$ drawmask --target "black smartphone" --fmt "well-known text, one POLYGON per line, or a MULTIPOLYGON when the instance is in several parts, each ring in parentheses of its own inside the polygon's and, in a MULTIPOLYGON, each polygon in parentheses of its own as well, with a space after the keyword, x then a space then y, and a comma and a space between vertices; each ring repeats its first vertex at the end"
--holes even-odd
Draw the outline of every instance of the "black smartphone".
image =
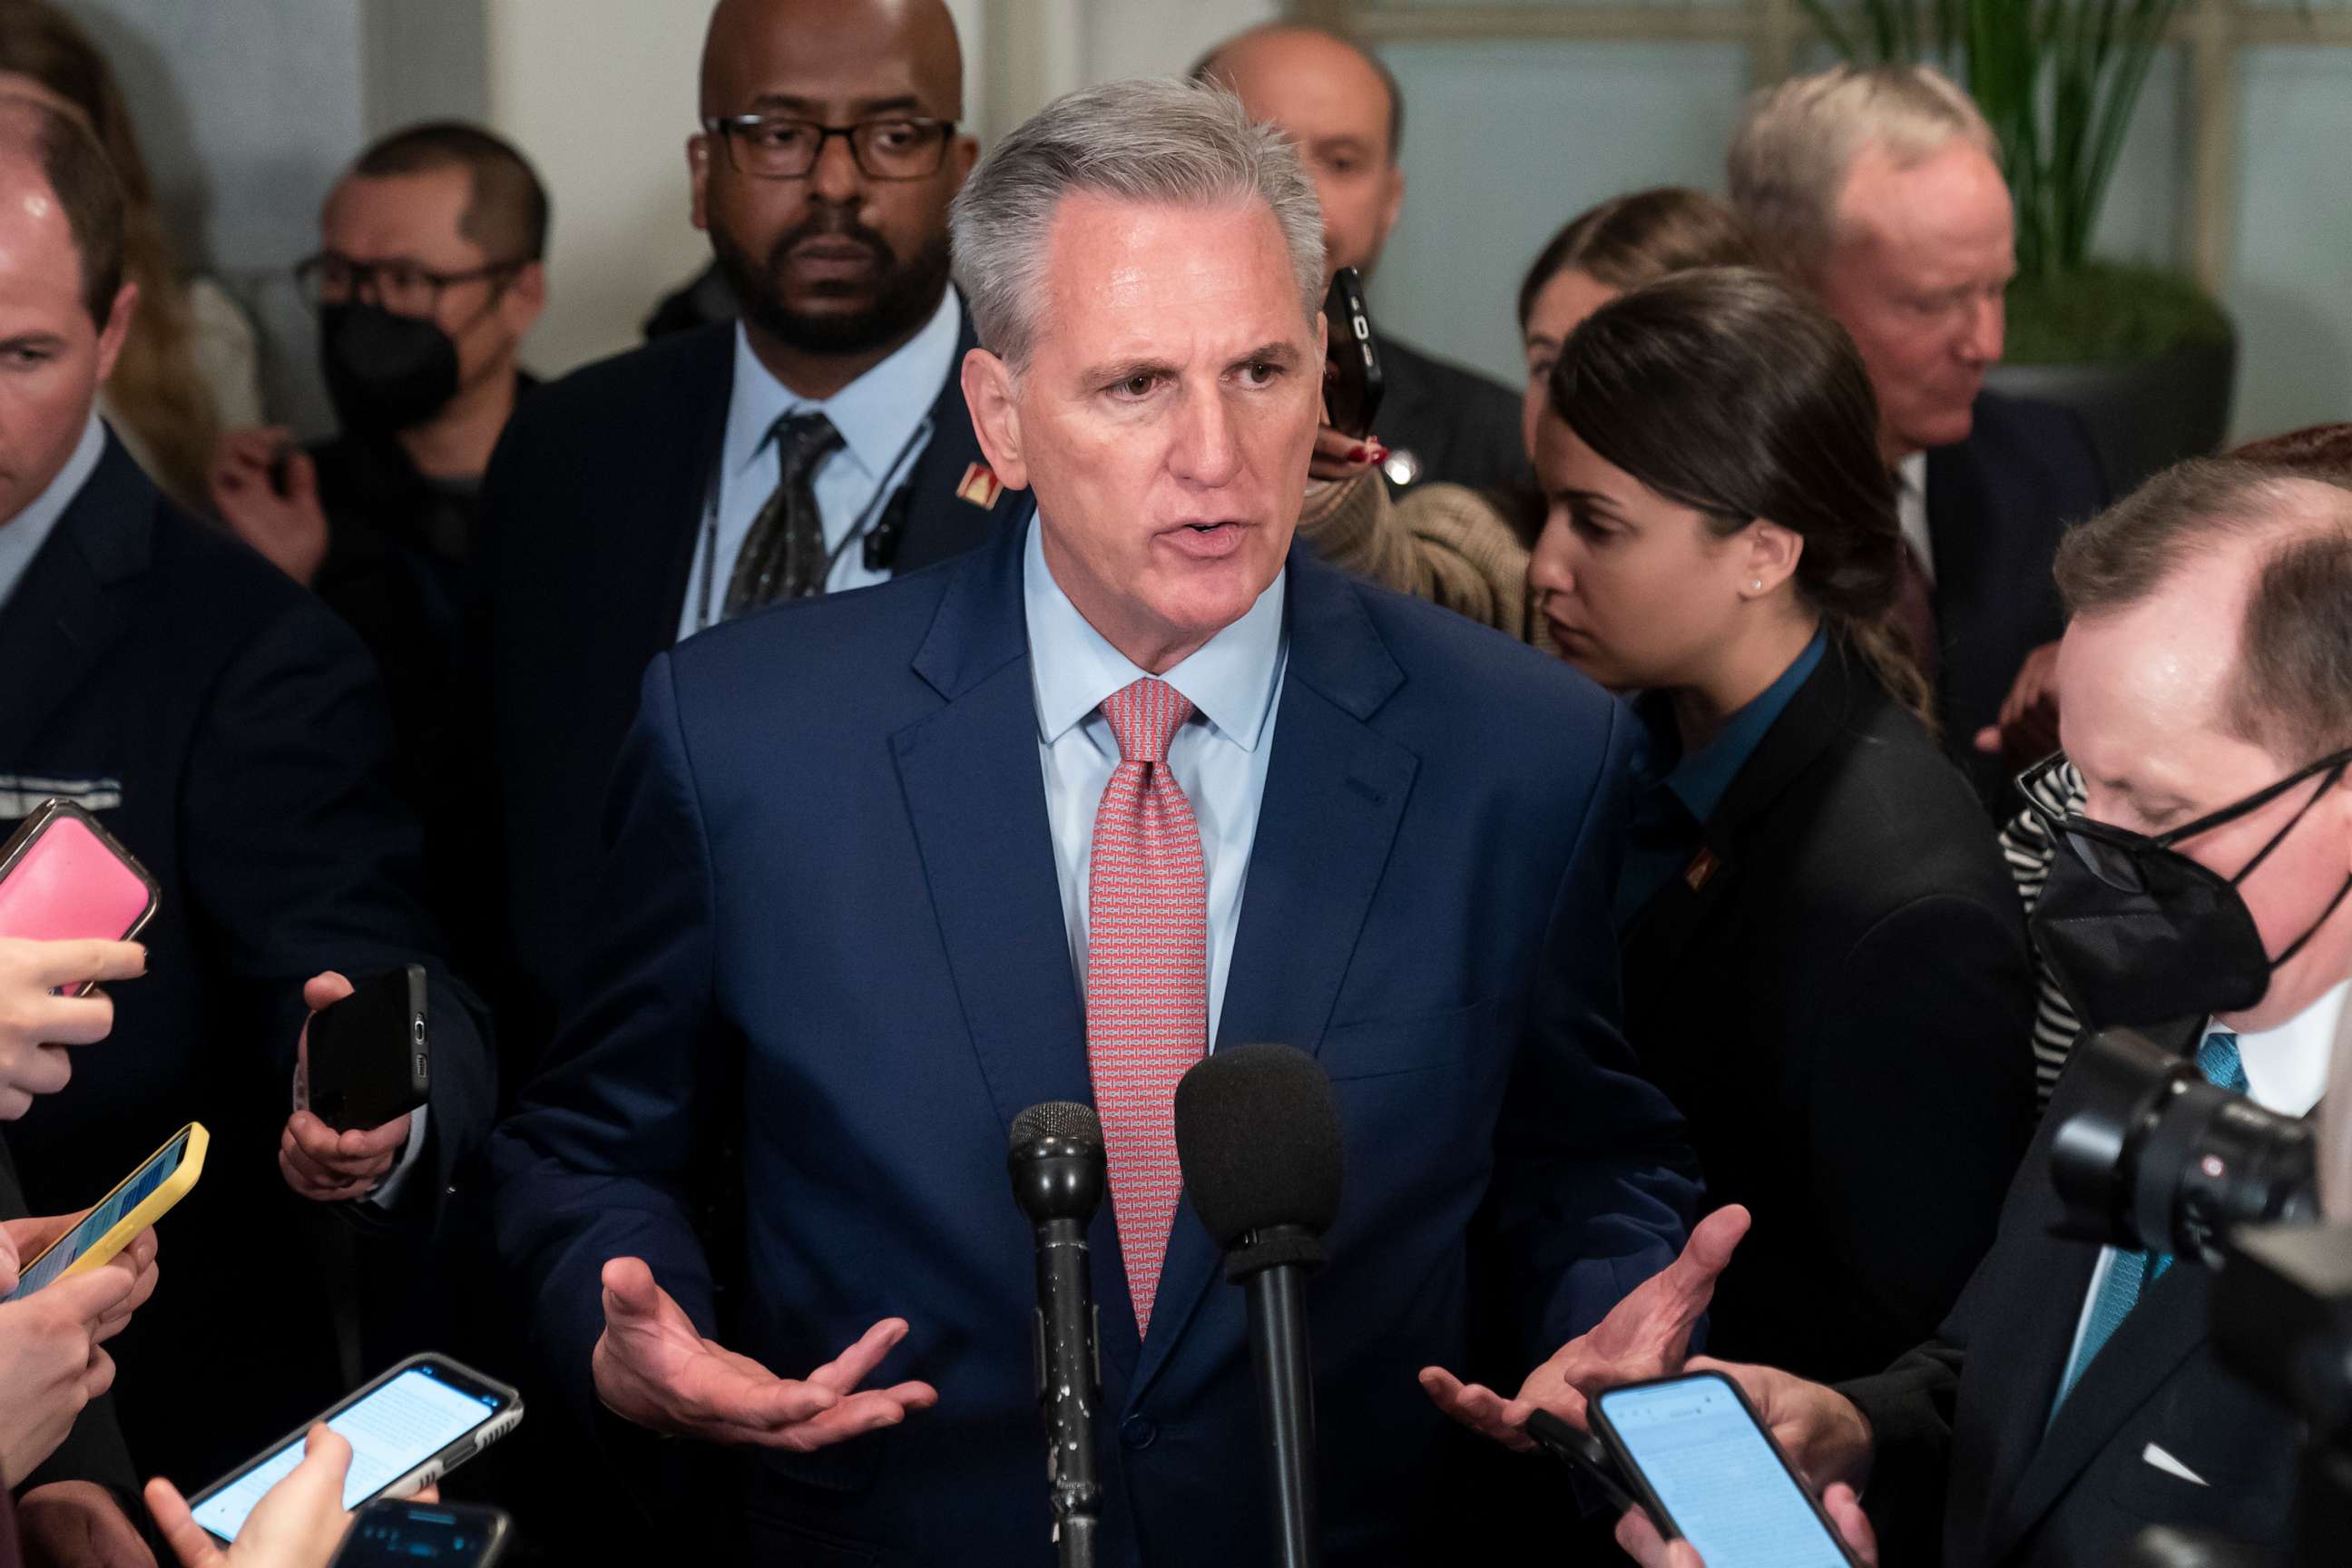
POLYGON ((1371 434, 1384 390, 1384 378, 1364 299, 1360 277, 1355 268, 1341 268, 1334 274, 1324 306, 1328 335, 1324 390, 1327 419, 1331 427, 1360 437, 1371 434))
POLYGON ((360 1510, 329 1568, 414 1568, 424 1563, 444 1568, 488 1568, 505 1554, 510 1531, 510 1517, 502 1510, 483 1506, 379 1499, 360 1510))
POLYGON ((308 1041, 307 1094, 310 1110, 330 1126, 341 1131, 374 1129, 425 1104, 430 1089, 430 1053, 425 970, 420 965, 409 964, 370 979, 310 1019, 308 1041))
POLYGON ((1591 1401, 1591 1425, 1664 1537, 1688 1539, 1710 1568, 1856 1568, 1832 1523, 1801 1482, 1735 1383, 1719 1373, 1701 1373, 1613 1387, 1591 1401))
POLYGON ((1629 1489, 1604 1445, 1588 1432, 1579 1430, 1548 1411, 1538 1409, 1529 1419, 1526 1429, 1538 1447, 1582 1478, 1605 1500, 1613 1515, 1620 1515, 1641 1505, 1629 1489))
MULTIPOLYGON (((384 1496, 404 1496, 437 1480, 513 1428, 523 1416, 520 1393, 447 1357, 427 1353, 404 1360, 315 1418, 343 1436, 353 1449, 341 1501, 351 1510, 384 1496)), ((300 1463, 310 1422, 306 1424, 189 1500, 194 1521, 220 1541, 232 1542, 259 1499, 300 1463)))

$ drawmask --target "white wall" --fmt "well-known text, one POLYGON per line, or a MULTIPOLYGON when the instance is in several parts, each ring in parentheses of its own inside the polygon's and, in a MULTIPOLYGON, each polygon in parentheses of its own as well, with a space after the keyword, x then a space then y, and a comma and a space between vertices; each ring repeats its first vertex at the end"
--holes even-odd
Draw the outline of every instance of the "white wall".
POLYGON ((659 296, 699 269, 709 259, 706 240, 691 226, 685 144, 695 126, 698 59, 709 0, 491 0, 487 9, 488 121, 532 158, 551 193, 553 221, 549 261, 550 307, 528 345, 528 362, 543 374, 633 346, 641 322, 659 296))

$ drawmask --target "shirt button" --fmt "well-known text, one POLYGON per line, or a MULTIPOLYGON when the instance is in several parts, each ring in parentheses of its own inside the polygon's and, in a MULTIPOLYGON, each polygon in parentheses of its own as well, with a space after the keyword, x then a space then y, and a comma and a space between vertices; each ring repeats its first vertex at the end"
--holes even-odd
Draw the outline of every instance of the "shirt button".
POLYGON ((1157 1426, 1145 1416, 1135 1415, 1126 1418, 1120 1428, 1121 1440, 1128 1448, 1137 1450, 1148 1448, 1156 1439, 1158 1433, 1157 1426))

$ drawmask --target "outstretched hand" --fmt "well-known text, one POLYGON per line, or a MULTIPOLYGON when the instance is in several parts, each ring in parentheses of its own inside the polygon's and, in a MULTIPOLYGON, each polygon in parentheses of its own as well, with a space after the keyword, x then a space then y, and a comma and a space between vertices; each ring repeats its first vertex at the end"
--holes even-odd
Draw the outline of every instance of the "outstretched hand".
POLYGON ((907 1334, 904 1320, 885 1319, 834 1360, 798 1381, 779 1377, 757 1362, 703 1337, 678 1304, 657 1285, 644 1261, 621 1257, 606 1262, 602 1278, 606 1326, 594 1349, 592 1366, 598 1396, 614 1412, 650 1429, 719 1442, 810 1451, 900 1423, 909 1412, 930 1408, 937 1401, 936 1391, 926 1383, 909 1381, 875 1391, 859 1388, 907 1334))
POLYGON ((1523 1428, 1536 1409, 1542 1408, 1579 1427, 1585 1426, 1587 1399, 1612 1386, 1679 1373, 1687 1355, 1692 1330, 1710 1303, 1717 1281, 1750 1224, 1748 1210, 1727 1205, 1703 1218, 1676 1259, 1630 1293, 1595 1328, 1570 1342, 1526 1379, 1516 1397, 1507 1400, 1481 1384, 1466 1384, 1441 1367, 1423 1368, 1419 1380, 1434 1402, 1455 1420, 1507 1447, 1523 1451, 1535 1446, 1523 1428))

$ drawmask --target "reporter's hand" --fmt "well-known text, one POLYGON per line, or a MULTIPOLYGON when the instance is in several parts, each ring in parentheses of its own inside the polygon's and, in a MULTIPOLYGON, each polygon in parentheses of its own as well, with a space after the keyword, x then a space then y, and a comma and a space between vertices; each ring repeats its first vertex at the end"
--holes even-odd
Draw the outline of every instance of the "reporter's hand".
POLYGON ((1388 449, 1373 436, 1356 437, 1327 426, 1319 427, 1310 457, 1309 479, 1321 482, 1343 481, 1370 470, 1388 457, 1388 449))
POLYGON ((2007 764, 2021 770, 2059 750, 2056 667, 2059 644, 2052 641, 2032 650, 2022 662, 2001 707, 1995 724, 1979 730, 1972 740, 1978 752, 2001 756, 2007 764))
POLYGON ((1819 1494, 1838 1482, 1857 1489, 1869 1479, 1874 1436, 1867 1419, 1853 1403, 1832 1388, 1768 1366, 1724 1362, 1702 1356, 1689 1358, 1685 1370, 1717 1372, 1734 1380, 1807 1484, 1819 1494))
MULTIPOLYGON (((121 1270, 132 1280, 132 1288, 121 1302, 102 1314, 96 1326, 96 1337, 101 1342, 113 1337, 130 1321, 133 1313, 152 1297, 159 1278, 159 1238, 152 1226, 142 1230, 106 1267, 121 1270)), ((81 1222, 89 1210, 68 1215, 0 1221, 1 1251, 11 1251, 18 1260, 31 1260, 81 1222)), ((22 1262, 9 1269, 5 1292, 13 1291, 22 1262)))
POLYGON ((26 1561, 57 1568, 155 1568, 156 1558, 113 1494, 102 1486, 89 1480, 62 1480, 34 1488, 16 1500, 16 1518, 26 1561))
MULTIPOLYGON (((337 1131, 307 1110, 292 1112, 282 1131, 278 1163, 286 1183, 298 1194, 316 1202, 341 1202, 367 1196, 394 1166, 409 1137, 413 1112, 374 1129, 337 1131)), ((312 1016, 352 993, 353 988, 344 976, 329 971, 312 978, 304 987, 304 999, 312 1016)), ((308 1023, 307 1019, 298 1044, 298 1075, 308 1083, 308 1023)))
POLYGON ((322 1425, 311 1426, 306 1437, 304 1458, 257 1502, 232 1544, 225 1550, 194 1520, 186 1501, 170 1481, 159 1477, 149 1481, 144 1496, 163 1541, 184 1568, 326 1568, 352 1522, 341 1502, 352 1455, 347 1441, 322 1425))
POLYGON ((75 989, 89 982, 135 978, 146 972, 146 950, 136 942, 91 940, 46 941, 0 937, 0 1121, 23 1117, 37 1096, 57 1092, 68 1085, 72 1069, 68 1047, 97 1043, 110 1033, 113 1018, 113 1002, 102 994, 79 996, 53 994, 58 989, 75 989))
POLYGON ((276 426, 233 431, 223 437, 215 450, 208 477, 211 498, 216 510, 239 538, 298 582, 309 586, 327 553, 330 529, 318 497, 316 468, 310 458, 294 445, 289 429, 276 426), (273 486, 270 470, 283 458, 285 465, 285 494, 273 486))
POLYGON ((1517 1396, 1507 1401, 1482 1384, 1465 1384, 1444 1368, 1425 1367, 1419 1379, 1434 1402, 1455 1420, 1511 1448, 1526 1451, 1534 1446, 1523 1427, 1539 1406, 1581 1428, 1589 1396, 1619 1384, 1672 1374, 1682 1370, 1692 1329, 1710 1302, 1717 1280, 1749 1225, 1748 1210, 1730 1205, 1704 1217, 1675 1260, 1630 1293, 1594 1329, 1570 1342, 1525 1380, 1517 1396))
POLYGON ((110 1386, 114 1367, 110 1356, 99 1344, 98 1324, 130 1295, 134 1280, 130 1271, 110 1266, 58 1280, 21 1301, 0 1302, 0 1484, 14 1489, 62 1443, 83 1408, 110 1386))
POLYGON ((602 1279, 606 1325, 593 1350, 592 1367, 598 1396, 614 1412, 649 1429, 718 1442, 810 1451, 900 1423, 909 1412, 930 1408, 938 1397, 927 1383, 907 1382, 875 1391, 858 1388, 906 1334, 908 1324, 897 1319, 881 1321, 838 1357, 799 1381, 779 1378, 761 1364, 702 1337, 678 1304, 657 1286, 646 1264, 635 1258, 616 1258, 604 1264, 602 1279))
MULTIPOLYGON (((1614 1534, 1619 1544, 1641 1568, 1706 1568, 1702 1558, 1687 1541, 1664 1542, 1647 1514, 1637 1509, 1622 1515, 1614 1534)), ((1821 1501, 1845 1542, 1865 1568, 1878 1568, 1879 1561, 1874 1533, 1853 1488, 1841 1483, 1832 1486, 1821 1501)))

